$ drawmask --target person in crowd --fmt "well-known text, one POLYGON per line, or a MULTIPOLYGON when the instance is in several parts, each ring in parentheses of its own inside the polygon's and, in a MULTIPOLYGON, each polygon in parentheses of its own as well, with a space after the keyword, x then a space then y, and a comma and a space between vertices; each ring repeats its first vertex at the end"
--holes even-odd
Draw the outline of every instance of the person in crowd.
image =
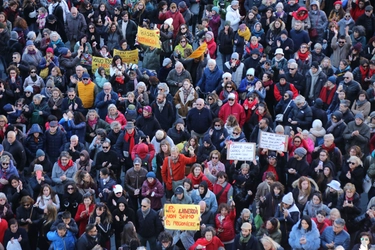
POLYGON ((338 219, 335 219, 332 226, 328 226, 323 232, 321 236, 321 247, 324 249, 329 249, 339 245, 343 246, 344 249, 348 249, 350 244, 350 235, 344 229, 346 223, 344 219, 340 218, 336 218, 338 219))

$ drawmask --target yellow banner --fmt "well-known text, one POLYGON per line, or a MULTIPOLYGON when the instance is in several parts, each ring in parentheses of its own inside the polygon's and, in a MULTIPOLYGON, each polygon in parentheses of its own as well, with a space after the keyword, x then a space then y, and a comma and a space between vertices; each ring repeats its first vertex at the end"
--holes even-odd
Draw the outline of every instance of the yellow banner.
POLYGON ((103 67, 104 68, 107 75, 111 74, 110 73, 110 66, 112 62, 112 59, 108 59, 94 56, 92 60, 92 73, 95 73, 96 71, 99 67, 103 67))
POLYGON ((123 62, 130 64, 128 63, 138 64, 138 58, 139 60, 138 51, 137 49, 126 51, 122 51, 115 49, 114 48, 113 56, 117 55, 121 57, 123 62))
POLYGON ((164 225, 166 229, 175 230, 200 230, 200 209, 199 205, 193 205, 171 204, 165 204, 164 207, 165 214, 165 218, 164 225))
POLYGON ((206 51, 207 49, 207 43, 205 42, 203 43, 194 51, 193 52, 188 58, 189 59, 193 59, 201 57, 206 51))
POLYGON ((141 44, 148 45, 146 46, 151 46, 157 48, 161 48, 159 40, 160 32, 159 30, 151 30, 143 28, 142 28, 138 26, 138 28, 137 41, 141 44))

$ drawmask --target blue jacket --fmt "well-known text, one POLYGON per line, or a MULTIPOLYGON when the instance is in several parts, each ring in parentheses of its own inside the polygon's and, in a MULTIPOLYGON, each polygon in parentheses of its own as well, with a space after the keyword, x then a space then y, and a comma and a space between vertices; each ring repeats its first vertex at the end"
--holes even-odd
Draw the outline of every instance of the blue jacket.
POLYGON ((104 90, 100 92, 96 96, 94 105, 96 109, 97 107, 98 113, 101 119, 105 120, 108 110, 108 106, 111 104, 116 104, 116 103, 118 99, 118 95, 112 90, 110 94, 111 94, 111 99, 106 101, 104 101, 105 95, 104 90))
POLYGON ((199 81, 197 85, 203 92, 211 92, 216 89, 222 79, 223 71, 219 69, 217 65, 216 65, 213 71, 210 71, 210 70, 207 66, 204 70, 202 78, 199 81))
POLYGON ((35 157, 36 151, 39 149, 44 149, 44 143, 43 132, 39 125, 37 124, 33 124, 24 143, 24 147, 26 152, 26 156, 27 156, 29 161, 32 161, 35 157), (36 139, 33 134, 35 133, 39 133, 39 137, 36 139))
POLYGON ((50 134, 49 130, 46 131, 44 135, 44 139, 45 143, 44 146, 44 151, 49 157, 51 162, 55 163, 60 154, 60 149, 62 145, 64 145, 67 141, 67 139, 64 133, 58 128, 55 134, 50 134))
POLYGON ((204 198, 202 199, 199 193, 199 189, 197 189, 192 191, 191 196, 193 204, 194 204, 198 205, 201 200, 205 201, 207 205, 207 207, 212 213, 216 214, 218 207, 218 206, 215 194, 212 191, 208 190, 204 198))
POLYGON ((51 231, 47 233, 47 236, 48 240, 52 241, 53 249, 55 250, 59 250, 74 249, 75 247, 76 238, 73 235, 68 229, 67 232, 65 236, 64 237, 60 237, 57 232, 58 231, 51 231))
POLYGON ((335 247, 336 246, 340 245, 344 247, 344 249, 349 249, 350 241, 350 235, 344 230, 343 230, 338 234, 336 235, 333 230, 333 226, 328 226, 323 232, 320 238, 321 238, 321 247, 324 249, 328 249, 326 246, 326 244, 333 242, 334 242, 335 247))
POLYGON ((246 76, 241 82, 239 87, 238 90, 239 93, 246 92, 247 90, 246 88, 248 85, 255 86, 255 84, 258 80, 258 78, 256 77, 254 77, 253 81, 249 81, 246 76))
POLYGON ((297 224, 294 225, 290 234, 289 235, 289 242, 290 246, 294 249, 318 250, 320 246, 320 237, 319 239, 320 234, 314 221, 310 221, 312 222, 311 230, 306 232, 302 227, 299 230, 298 227, 301 223, 301 219, 297 224), (302 245, 300 244, 300 240, 304 235, 306 239, 306 244, 302 245))

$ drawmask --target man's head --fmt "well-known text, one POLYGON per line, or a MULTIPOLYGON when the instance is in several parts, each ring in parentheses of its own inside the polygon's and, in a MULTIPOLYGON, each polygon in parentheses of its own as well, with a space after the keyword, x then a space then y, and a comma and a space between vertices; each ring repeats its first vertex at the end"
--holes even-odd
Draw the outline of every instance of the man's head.
POLYGON ((344 75, 344 82, 347 83, 348 83, 353 80, 353 74, 350 72, 346 72, 344 75))
POLYGON ((339 111, 344 114, 345 113, 346 113, 350 106, 350 100, 341 100, 340 103, 339 107, 339 111))
POLYGON ((182 72, 184 68, 182 63, 181 62, 177 62, 175 65, 175 69, 178 74, 182 73, 182 72))
POLYGON ((302 29, 302 27, 303 23, 300 21, 296 21, 294 27, 294 29, 298 31, 302 29))
POLYGON ((202 98, 198 98, 195 103, 195 105, 198 110, 202 110, 204 107, 204 100, 202 98))
POLYGON ((137 172, 139 172, 141 168, 142 160, 138 157, 136 157, 133 162, 134 170, 137 172))
POLYGON ((361 113, 357 113, 355 116, 355 124, 358 126, 362 125, 362 123, 363 123, 365 119, 363 114, 361 113))
POLYGON ((16 133, 13 131, 9 131, 7 134, 7 141, 11 144, 13 144, 16 140, 16 133))
POLYGON ((21 57, 20 53, 16 52, 14 54, 13 52, 12 59, 13 62, 18 64, 20 62, 21 58, 21 57))
POLYGON ((262 118, 259 122, 259 128, 261 129, 265 129, 267 128, 269 123, 269 119, 267 118, 262 118))
POLYGON ((57 232, 59 236, 60 237, 64 237, 66 235, 67 229, 65 224, 63 223, 59 223, 57 226, 57 232))
POLYGON ((150 209, 151 202, 148 198, 144 198, 141 203, 141 210, 144 212, 150 209))
POLYGON ((87 225, 85 230, 86 234, 87 234, 92 237, 93 237, 93 238, 97 236, 98 232, 98 231, 95 224, 90 223, 90 224, 87 225))
POLYGON ((202 201, 199 202, 200 209, 200 213, 203 214, 206 210, 206 206, 207 208, 206 202, 202 200, 202 201))
POLYGON ((216 60, 212 59, 209 59, 207 65, 210 71, 213 71, 215 68, 216 64, 216 60))
POLYGON ((105 140, 102 144, 102 148, 104 153, 106 153, 110 150, 111 146, 110 142, 106 141, 105 140))
POLYGON ((241 233, 243 237, 246 237, 250 235, 252 230, 252 227, 250 223, 248 222, 244 222, 241 227, 241 233))
POLYGON ((343 229, 344 231, 345 224, 345 220, 341 218, 336 218, 338 219, 334 220, 333 226, 333 230, 335 234, 337 234, 341 232, 343 229))
POLYGON ((228 96, 228 102, 229 106, 233 106, 235 103, 235 101, 236 97, 234 93, 230 93, 228 96))
POLYGON ((174 146, 173 147, 172 146, 170 150, 171 152, 171 159, 174 161, 178 160, 179 155, 179 151, 178 147, 174 146))
POLYGON ((76 74, 78 78, 81 78, 84 72, 84 68, 83 67, 79 65, 78 67, 77 65, 75 72, 76 70, 76 74))
POLYGON ((333 144, 334 140, 334 138, 333 134, 327 134, 325 135, 324 136, 324 146, 328 148, 329 147, 333 144))
POLYGON ((372 15, 373 11, 373 7, 371 5, 367 5, 365 8, 365 12, 366 16, 370 17, 372 15))
POLYGON ((72 135, 70 138, 70 142, 73 147, 74 145, 74 147, 78 145, 79 141, 79 139, 77 135, 72 135))
POLYGON ((71 10, 71 14, 74 20, 75 18, 76 20, 78 13, 78 9, 76 7, 72 7, 71 10))

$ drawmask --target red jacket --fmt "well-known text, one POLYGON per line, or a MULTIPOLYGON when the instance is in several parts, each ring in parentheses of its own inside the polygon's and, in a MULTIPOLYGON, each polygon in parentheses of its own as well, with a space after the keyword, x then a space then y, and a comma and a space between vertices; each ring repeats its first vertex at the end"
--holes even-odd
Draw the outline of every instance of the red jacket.
POLYGON ((312 217, 314 218, 311 218, 315 223, 319 231, 320 235, 322 234, 326 227, 328 227, 328 225, 325 220, 323 223, 320 223, 318 222, 316 217, 312 217))
POLYGON ((88 215, 87 213, 82 217, 81 218, 81 213, 86 210, 85 206, 82 202, 78 207, 77 212, 74 219, 79 225, 79 228, 78 237, 85 233, 86 226, 87 226, 90 214, 91 214, 95 207, 95 204, 91 204, 89 207, 89 211, 88 215))
POLYGON ((211 241, 208 241, 204 238, 200 238, 188 249, 191 250, 195 250, 198 245, 206 246, 206 250, 216 250, 220 248, 218 247, 224 247, 224 245, 221 241, 217 236, 214 236, 211 241))
POLYGON ((188 178, 192 181, 192 185, 194 188, 194 185, 199 185, 202 181, 206 181, 208 185, 209 190, 213 191, 213 185, 206 176, 202 173, 197 177, 195 177, 193 173, 191 173, 186 177, 188 178))
POLYGON ((125 126, 127 123, 127 121, 125 117, 122 113, 118 111, 118 116, 114 119, 111 118, 107 115, 105 119, 105 121, 109 124, 110 124, 115 121, 118 121, 120 124, 122 129, 124 130, 125 126))
POLYGON ((178 32, 181 25, 186 23, 181 13, 177 10, 177 11, 173 13, 170 10, 165 13, 160 13, 159 16, 159 20, 163 21, 163 23, 166 19, 171 18, 173 19, 172 25, 174 29, 173 32, 173 37, 176 38, 178 32))
POLYGON ((170 169, 171 167, 172 171, 173 179, 175 181, 181 180, 185 178, 185 169, 186 165, 190 164, 194 164, 197 160, 195 155, 192 157, 187 157, 182 154, 179 154, 179 158, 177 162, 175 164, 171 158, 170 163, 170 167, 169 169, 169 157, 166 157, 163 162, 162 170, 161 171, 163 182, 165 183, 167 191, 168 190, 172 190, 172 179, 170 173, 170 169))
POLYGON ((228 215, 220 222, 219 218, 220 214, 220 210, 219 212, 215 217, 215 225, 219 239, 223 242, 227 242, 235 239, 235 230, 234 226, 236 218, 236 209, 232 209, 228 215), (223 231, 219 233, 219 229, 222 229, 223 231))
POLYGON ((230 106, 229 103, 225 103, 220 109, 219 114, 219 118, 223 120, 225 122, 229 115, 234 115, 236 118, 238 122, 240 127, 243 127, 244 124, 246 119, 246 115, 243 108, 240 104, 236 103, 233 104, 233 106, 230 106))
POLYGON ((213 37, 210 42, 206 41, 209 54, 211 59, 216 59, 216 51, 217 45, 214 39, 213 37))
MULTIPOLYGON (((227 183, 226 186, 220 196, 221 197, 217 197, 217 203, 219 204, 223 203, 227 203, 228 201, 227 197, 230 189, 232 187, 230 183, 227 183)), ((224 187, 219 184, 214 184, 213 189, 214 194, 216 195, 220 193, 223 188, 224 187)))

